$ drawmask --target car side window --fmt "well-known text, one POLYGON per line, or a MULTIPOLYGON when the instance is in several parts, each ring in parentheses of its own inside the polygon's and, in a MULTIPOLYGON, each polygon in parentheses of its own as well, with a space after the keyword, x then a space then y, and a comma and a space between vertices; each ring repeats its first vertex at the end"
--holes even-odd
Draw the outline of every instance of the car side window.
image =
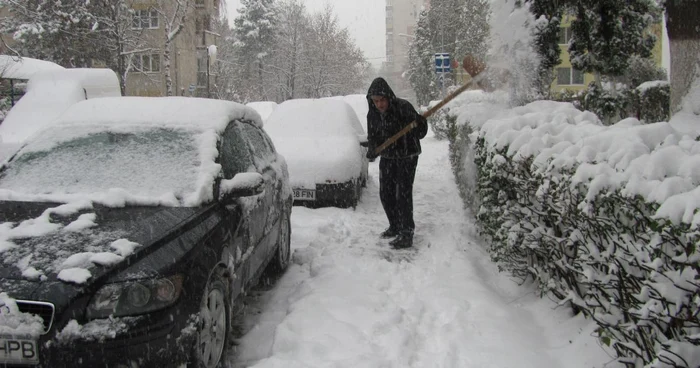
POLYGON ((226 179, 233 178, 234 175, 241 172, 246 172, 250 169, 254 169, 253 162, 246 140, 241 131, 241 126, 248 125, 235 121, 229 124, 224 132, 220 148, 220 162, 226 179))
POLYGON ((274 148, 271 143, 261 131, 259 128, 250 124, 242 124, 243 131, 250 143, 250 149, 253 155, 256 166, 260 169, 267 165, 269 162, 274 160, 275 156, 274 148))

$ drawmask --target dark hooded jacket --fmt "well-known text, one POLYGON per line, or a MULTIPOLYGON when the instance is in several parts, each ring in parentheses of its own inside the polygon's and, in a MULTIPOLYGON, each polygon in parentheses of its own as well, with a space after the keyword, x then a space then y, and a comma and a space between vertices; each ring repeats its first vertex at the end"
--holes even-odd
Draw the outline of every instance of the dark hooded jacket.
POLYGON ((383 157, 388 158, 402 158, 417 155, 421 153, 420 139, 426 136, 428 128, 426 119, 416 111, 410 102, 397 97, 383 78, 376 78, 370 85, 367 96, 369 107, 367 118, 368 139, 370 152, 383 143, 406 126, 415 120, 418 125, 379 154, 383 157), (373 102, 370 96, 385 96, 389 101, 389 107, 383 118, 373 102))

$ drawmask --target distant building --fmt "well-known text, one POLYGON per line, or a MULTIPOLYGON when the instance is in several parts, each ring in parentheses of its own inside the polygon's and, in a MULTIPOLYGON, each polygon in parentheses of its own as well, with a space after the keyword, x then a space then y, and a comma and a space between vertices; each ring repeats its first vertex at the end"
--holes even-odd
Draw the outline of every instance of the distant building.
POLYGON ((408 55, 410 43, 414 38, 417 23, 421 10, 430 8, 430 0, 386 0, 386 60, 384 67, 387 74, 386 77, 396 93, 402 97, 413 98, 413 93, 407 79, 403 78, 402 74, 407 70, 408 62, 408 55))
MULTIPOLYGON (((572 36, 571 25, 571 18, 565 17, 560 28, 559 39, 559 44, 561 51, 561 58, 562 62, 554 68, 554 73, 555 79, 552 84, 551 91, 555 93, 560 93, 564 91, 578 91, 586 89, 589 84, 595 79, 593 74, 583 72, 574 68, 571 63, 568 48, 568 43, 572 36)), ((662 23, 653 24, 650 31, 655 34, 657 41, 652 51, 652 59, 657 66, 662 67, 662 44, 663 40, 662 33, 662 23)))
MULTIPOLYGON (((187 16, 184 28, 176 38, 172 45, 171 55, 171 74, 173 86, 173 93, 177 95, 207 97, 208 93, 208 77, 213 88, 215 75, 207 72, 207 50, 210 45, 218 45, 220 36, 212 31, 213 24, 220 16, 220 0, 189 0, 194 3, 194 7, 187 16)), ((138 53, 132 62, 140 71, 129 72, 126 79, 126 95, 147 96, 166 96, 166 89, 163 59, 163 49, 166 32, 161 13, 155 9, 156 0, 134 0, 132 6, 135 12, 131 29, 143 30, 143 44, 139 49, 144 51, 138 53)), ((173 9, 164 9, 164 14, 173 14, 173 9)), ((174 6, 174 1, 163 1, 168 6, 174 6)), ((217 70, 212 65, 210 71, 217 70)))
MULTIPOLYGON (((171 45, 171 74, 173 85, 173 94, 189 96, 208 97, 207 82, 213 87, 215 78, 214 73, 207 73, 207 48, 212 45, 218 46, 220 36, 211 30, 220 15, 220 4, 223 0, 189 0, 190 10, 186 17, 185 26, 171 45)), ((130 0, 131 6, 135 11, 131 26, 132 30, 141 31, 140 42, 136 50, 125 50, 125 52, 137 52, 131 62, 133 67, 139 71, 130 71, 126 77, 125 95, 142 96, 166 96, 165 75, 163 61, 163 49, 166 35, 164 14, 173 14, 174 0, 130 0), (165 9, 158 9, 158 3, 164 4, 165 9)), ((11 16, 7 7, 0 7, 0 17, 11 16)), ((14 42, 10 35, 3 35, 4 42, 11 46, 14 42)), ((105 63, 93 61, 92 67, 106 67, 105 63)), ((212 72, 217 69, 211 66, 212 72)), ((3 54, 7 50, 1 50, 3 54)))

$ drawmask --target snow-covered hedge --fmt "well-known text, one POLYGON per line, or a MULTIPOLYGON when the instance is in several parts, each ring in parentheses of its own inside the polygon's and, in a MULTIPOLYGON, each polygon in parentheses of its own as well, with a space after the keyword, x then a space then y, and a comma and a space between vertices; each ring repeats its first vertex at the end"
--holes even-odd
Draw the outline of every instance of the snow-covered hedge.
POLYGON ((501 267, 522 278, 534 277, 543 293, 551 293, 596 321, 600 340, 614 347, 621 362, 631 367, 700 367, 700 323, 698 317, 700 302, 700 227, 700 145, 695 136, 683 135, 666 123, 642 124, 636 119, 626 119, 612 126, 604 126, 594 113, 577 110, 571 103, 539 101, 518 108, 464 104, 458 109, 458 122, 471 126, 453 138, 451 155, 463 160, 461 165, 453 165, 464 197, 470 206, 478 205, 478 217, 482 231, 491 241, 491 254, 501 267), (463 135, 471 129, 475 131, 467 140, 463 135))

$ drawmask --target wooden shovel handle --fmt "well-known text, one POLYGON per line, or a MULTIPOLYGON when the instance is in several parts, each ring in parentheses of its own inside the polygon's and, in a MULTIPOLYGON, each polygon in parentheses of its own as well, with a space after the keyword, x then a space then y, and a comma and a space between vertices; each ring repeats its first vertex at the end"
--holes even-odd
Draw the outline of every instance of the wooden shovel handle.
MULTIPOLYGON (((437 104, 421 115, 426 118, 426 119, 432 115, 449 102, 481 79, 476 76, 466 83, 437 104)), ((378 156, 384 150, 419 124, 414 120, 398 132, 389 138, 383 143, 375 149, 375 155, 378 156)))

